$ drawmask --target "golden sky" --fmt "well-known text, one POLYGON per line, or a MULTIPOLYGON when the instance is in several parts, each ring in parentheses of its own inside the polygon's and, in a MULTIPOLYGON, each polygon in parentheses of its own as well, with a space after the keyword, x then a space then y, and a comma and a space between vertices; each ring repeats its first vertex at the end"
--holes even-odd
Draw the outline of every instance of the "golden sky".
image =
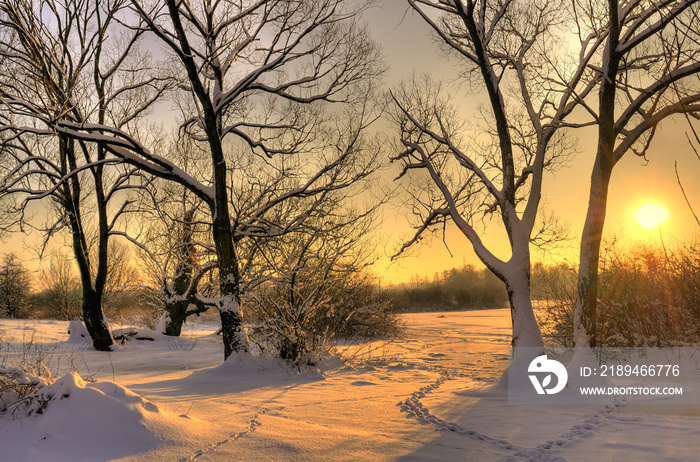
MULTIPOLYGON (((647 162, 630 152, 616 165, 611 183, 605 230, 608 237, 615 236, 623 242, 660 243, 661 235, 667 247, 688 239, 700 232, 700 228, 687 207, 675 177, 674 162, 678 162, 678 168, 684 188, 696 210, 700 213, 700 185, 697 180, 700 169, 700 161, 690 147, 685 135, 687 128, 685 120, 680 118, 665 121, 651 145, 647 162), (640 207, 649 202, 660 204, 669 210, 669 218, 657 228, 645 229, 637 221, 635 216, 640 207)), ((456 76, 458 64, 445 59, 426 25, 405 7, 405 2, 383 2, 383 7, 371 12, 367 17, 375 37, 382 45, 391 67, 387 82, 391 86, 412 72, 428 72, 448 80, 456 76)), ((578 243, 585 218, 591 170, 595 154, 596 128, 586 128, 573 133, 579 141, 580 153, 557 172, 547 174, 544 181, 543 193, 547 208, 569 224, 572 240, 560 251, 552 255, 533 254, 533 260, 554 261, 561 258, 577 261, 578 243)), ((457 229, 451 229, 446 236, 452 257, 438 238, 413 250, 412 255, 392 264, 385 258, 375 266, 375 271, 387 283, 407 282, 416 274, 432 278, 435 273, 467 263, 480 264, 466 238, 457 229)), ((495 226, 486 230, 485 239, 491 250, 507 259, 507 242, 495 226)), ((410 229, 400 213, 388 215, 385 232, 396 238, 402 234, 409 235, 410 229)), ((454 94, 455 98, 465 105, 465 114, 478 103, 479 95, 469 95, 465 88, 464 95, 454 94)))
MULTIPOLYGON (((683 119, 665 121, 652 144, 647 162, 629 152, 615 169, 611 185, 605 232, 628 242, 660 243, 661 235, 667 247, 688 239, 700 230, 686 205, 675 177, 674 166, 676 162, 685 188, 693 205, 700 211, 700 185, 696 180, 700 171, 700 161, 689 146, 685 136, 686 126, 683 119), (635 219, 638 208, 650 201, 665 206, 669 211, 669 218, 657 228, 645 229, 635 219)), ((387 87, 396 86, 401 78, 415 72, 428 72, 439 78, 454 79, 459 69, 456 62, 447 60, 440 52, 427 26, 406 8, 405 2, 394 0, 385 2, 365 15, 372 34, 381 45, 391 68, 386 80, 387 87)), ((585 217, 590 173, 595 151, 596 129, 589 128, 575 132, 581 152, 563 168, 546 176, 543 191, 547 208, 569 224, 572 240, 558 253, 549 255, 533 254, 533 260, 555 261, 563 257, 575 262, 578 251, 578 241, 585 217)), ((408 256, 392 263, 384 256, 374 266, 374 272, 386 283, 408 282, 415 274, 431 278, 435 273, 467 263, 480 264, 466 238, 453 228, 449 228, 446 239, 451 255, 438 238, 411 249, 408 256)), ((400 241, 411 236, 412 231, 405 217, 409 210, 389 207, 384 213, 384 223, 380 233, 385 239, 385 247, 379 250, 380 255, 389 255, 395 251, 400 241)), ((507 259, 507 243, 495 225, 487 229, 484 240, 493 252, 507 259)), ((22 254, 27 260, 34 256, 26 248, 25 236, 15 235, 0 244, 0 253, 12 251, 22 254)), ((483 98, 464 89, 463 93, 453 95, 465 108, 465 117, 483 98)))

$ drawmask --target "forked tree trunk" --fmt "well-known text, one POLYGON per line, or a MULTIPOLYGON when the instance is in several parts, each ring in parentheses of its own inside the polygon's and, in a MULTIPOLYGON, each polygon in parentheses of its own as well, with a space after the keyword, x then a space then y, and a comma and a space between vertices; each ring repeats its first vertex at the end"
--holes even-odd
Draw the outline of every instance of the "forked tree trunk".
POLYGON ((165 310, 167 314, 167 318, 164 329, 164 334, 170 336, 181 336, 182 327, 187 317, 187 309, 189 305, 189 301, 185 300, 177 300, 177 301, 165 303, 165 310))
POLYGON ((193 282, 196 288, 197 281, 194 281, 194 268, 197 263, 195 252, 194 231, 193 221, 195 209, 193 208, 184 213, 182 219, 182 226, 176 245, 182 249, 175 270, 175 276, 172 283, 172 291, 168 286, 167 280, 163 281, 163 290, 166 295, 165 306, 166 317, 165 319, 164 334, 170 336, 181 336, 182 327, 188 316, 188 310, 193 282))
POLYGON ((101 306, 102 299, 101 294, 88 287, 86 291, 85 285, 83 291, 82 311, 83 319, 88 332, 93 342, 94 348, 99 351, 112 351, 113 340, 106 320, 103 314, 101 306))
MULTIPOLYGON (((542 335, 533 308, 531 299, 530 270, 529 230, 518 221, 511 220, 510 232, 512 255, 509 261, 505 262, 493 258, 489 259, 483 251, 483 247, 474 247, 475 251, 484 264, 504 283, 507 291, 511 313, 512 329, 512 337, 511 344, 515 351, 519 348, 534 348, 541 349, 543 345, 542 335)), ((504 221, 510 217, 507 213, 504 217, 504 221)))
POLYGON ((188 317, 206 312, 213 305, 199 301, 196 296, 188 296, 184 299, 178 299, 174 301, 166 301, 165 306, 163 334, 170 336, 180 336, 182 332, 182 328, 188 317), (194 309, 189 308, 194 305, 194 309))
MULTIPOLYGON (((104 287, 104 279, 107 275, 102 275, 94 286, 90 266, 88 247, 83 225, 80 205, 81 189, 77 177, 73 176, 64 187, 64 206, 67 212, 71 229, 73 250, 79 270, 82 287, 82 315, 88 332, 93 342, 94 348, 99 351, 111 351, 113 340, 101 307, 104 287)), ((75 141, 60 137, 60 149, 62 160, 69 166, 71 171, 75 171, 75 141)), ((100 245, 107 239, 106 233, 102 235, 103 227, 101 223, 100 245)), ((106 258, 101 251, 97 258, 105 257, 105 261, 100 263, 106 265, 106 258)), ((100 268, 102 274, 107 270, 100 268)))

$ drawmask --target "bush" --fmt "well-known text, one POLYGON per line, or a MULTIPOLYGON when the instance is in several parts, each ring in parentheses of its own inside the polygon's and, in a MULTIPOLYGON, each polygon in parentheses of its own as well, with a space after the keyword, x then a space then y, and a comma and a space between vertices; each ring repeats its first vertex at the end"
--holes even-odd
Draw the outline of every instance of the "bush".
POLYGON ((531 276, 531 291, 534 307, 539 308, 535 312, 542 331, 543 338, 546 343, 556 346, 573 347, 573 308, 576 296, 577 275, 575 267, 566 263, 550 266, 546 266, 538 262, 533 266, 531 276))
POLYGON ((396 337, 401 329, 396 316, 392 313, 387 299, 380 294, 379 286, 367 276, 360 274, 345 275, 323 278, 311 277, 279 280, 261 290, 257 296, 252 299, 245 316, 254 325, 249 330, 250 341, 264 350, 278 356, 297 369, 315 366, 327 356, 339 340, 361 341, 379 337, 396 337))
POLYGON ((13 419, 21 418, 43 413, 51 398, 40 393, 40 390, 50 383, 48 380, 38 376, 30 374, 21 368, 0 366, 0 418, 13 419))
MULTIPOLYGON (((679 247, 673 251, 647 246, 639 246, 627 251, 614 244, 603 249, 599 274, 599 288, 596 342, 601 347, 662 347, 692 345, 700 343, 700 262, 697 245, 689 244, 679 247)), ((575 293, 569 289, 556 293, 557 285, 552 285, 547 305, 540 318, 546 338, 558 345, 569 346, 573 345, 573 304, 575 293)))
POLYGON ((33 334, 29 339, 24 338, 19 349, 12 346, 9 340, 4 338, 4 331, 0 331, 0 419, 11 419, 20 418, 43 412, 47 405, 47 401, 38 396, 37 392, 52 381, 51 374, 43 361, 48 359, 52 353, 51 348, 47 349, 42 348, 35 343, 33 334), (13 358, 19 366, 9 364, 10 353, 14 353, 13 358))

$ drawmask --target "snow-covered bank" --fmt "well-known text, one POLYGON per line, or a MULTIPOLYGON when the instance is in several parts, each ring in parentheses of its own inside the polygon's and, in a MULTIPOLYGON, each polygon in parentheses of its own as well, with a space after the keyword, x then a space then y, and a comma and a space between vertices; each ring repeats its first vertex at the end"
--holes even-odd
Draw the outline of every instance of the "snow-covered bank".
POLYGON ((364 361, 325 370, 324 374, 292 374, 275 362, 250 360, 220 366, 221 347, 213 325, 189 325, 179 340, 134 341, 113 354, 98 353, 67 341, 67 323, 0 321, 0 342, 5 362, 32 355, 21 344, 32 338, 35 355, 43 355, 44 362, 71 392, 65 398, 55 400, 42 415, 0 423, 1 460, 146 460, 161 461, 184 460, 210 461, 217 460, 379 460, 572 461, 694 461, 700 432, 700 414, 689 407, 604 405, 511 405, 501 387, 493 387, 507 365, 510 323, 508 310, 407 314, 407 338, 387 344, 378 341, 364 361), (77 366, 81 375, 94 383, 66 373, 77 366))

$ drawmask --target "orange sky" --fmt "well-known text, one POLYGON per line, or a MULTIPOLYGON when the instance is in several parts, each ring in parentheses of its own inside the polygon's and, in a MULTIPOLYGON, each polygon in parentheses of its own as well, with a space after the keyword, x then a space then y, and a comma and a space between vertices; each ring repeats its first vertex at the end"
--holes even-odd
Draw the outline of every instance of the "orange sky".
MULTIPOLYGON (((649 152, 649 163, 629 152, 616 166, 611 183, 605 230, 608 236, 614 235, 627 242, 660 243, 659 229, 667 246, 689 238, 700 231, 683 198, 674 173, 674 162, 678 162, 678 168, 685 190, 696 209, 700 213, 700 185, 696 180, 700 171, 700 162, 686 140, 686 122, 681 119, 667 120, 658 132, 649 152), (670 213, 669 219, 658 228, 648 230, 640 226, 635 219, 637 209, 650 200, 667 206, 670 213)), ((403 1, 388 7, 385 1, 385 7, 369 14, 370 26, 392 66, 387 82, 390 86, 412 72, 428 72, 449 79, 456 76, 456 62, 447 62, 441 54, 427 27, 412 12, 406 12, 403 1)), ((552 261, 563 257, 573 261, 577 260, 579 239, 585 216, 591 169, 595 152, 596 132, 593 127, 573 133, 578 139, 581 153, 563 168, 546 176, 543 191, 547 207, 569 224, 573 240, 557 254, 543 255, 535 252, 532 260, 552 261)), ((445 269, 461 266, 463 262, 480 264, 465 237, 453 228, 447 235, 447 242, 452 253, 452 258, 440 240, 421 245, 412 252, 412 256, 392 264, 385 258, 375 266, 375 271, 387 283, 408 282, 414 274, 430 277, 445 269)), ((503 257, 507 256, 507 243, 496 228, 486 231, 485 240, 493 251, 503 257)), ((384 231, 395 238, 402 234, 410 234, 410 230, 404 220, 391 214, 384 231)), ((465 90, 464 95, 454 95, 468 109, 478 103, 479 96, 469 95, 465 90)))
MULTIPOLYGON (((659 227, 667 246, 688 238, 700 230, 685 203, 675 178, 674 161, 678 163, 684 186, 695 207, 700 213, 700 184, 695 180, 700 172, 700 162, 690 148, 685 138, 685 122, 679 119, 665 122, 651 147, 648 164, 630 153, 622 160, 613 173, 605 232, 628 241, 659 242, 659 229, 645 230, 634 219, 637 208, 646 202, 652 200, 665 205, 670 211, 669 220, 659 227)), ((447 79, 454 78, 457 71, 456 62, 447 61, 441 54, 425 24, 406 9, 404 2, 381 2, 385 7, 372 10, 366 17, 375 39, 382 45, 391 69, 387 77, 387 86, 395 86, 401 78, 413 72, 428 72, 447 79)), ((553 261, 559 258, 577 259, 578 241, 585 215, 590 174, 595 148, 595 128, 575 132, 580 144, 581 153, 565 167, 545 177, 544 198, 550 210, 569 223, 573 240, 556 255, 533 254, 533 260, 553 261)), ((390 265, 388 257, 384 257, 374 265, 374 271, 386 283, 408 282, 415 274, 432 278, 435 273, 467 263, 480 264, 466 238, 454 229, 449 229, 447 239, 452 257, 439 239, 427 242, 413 249, 408 256, 390 265)), ((408 210, 388 208, 384 214, 384 225, 380 233, 388 243, 379 253, 383 255, 394 252, 402 238, 413 234, 404 216, 408 210)), ((504 258, 508 255, 502 234, 493 226, 487 230, 484 240, 495 253, 504 258)), ((0 244, 0 253, 12 251, 31 257, 23 248, 24 236, 14 236, 0 244)), ((480 95, 469 95, 465 87, 463 94, 455 94, 455 99, 472 108, 480 101, 480 95)))

